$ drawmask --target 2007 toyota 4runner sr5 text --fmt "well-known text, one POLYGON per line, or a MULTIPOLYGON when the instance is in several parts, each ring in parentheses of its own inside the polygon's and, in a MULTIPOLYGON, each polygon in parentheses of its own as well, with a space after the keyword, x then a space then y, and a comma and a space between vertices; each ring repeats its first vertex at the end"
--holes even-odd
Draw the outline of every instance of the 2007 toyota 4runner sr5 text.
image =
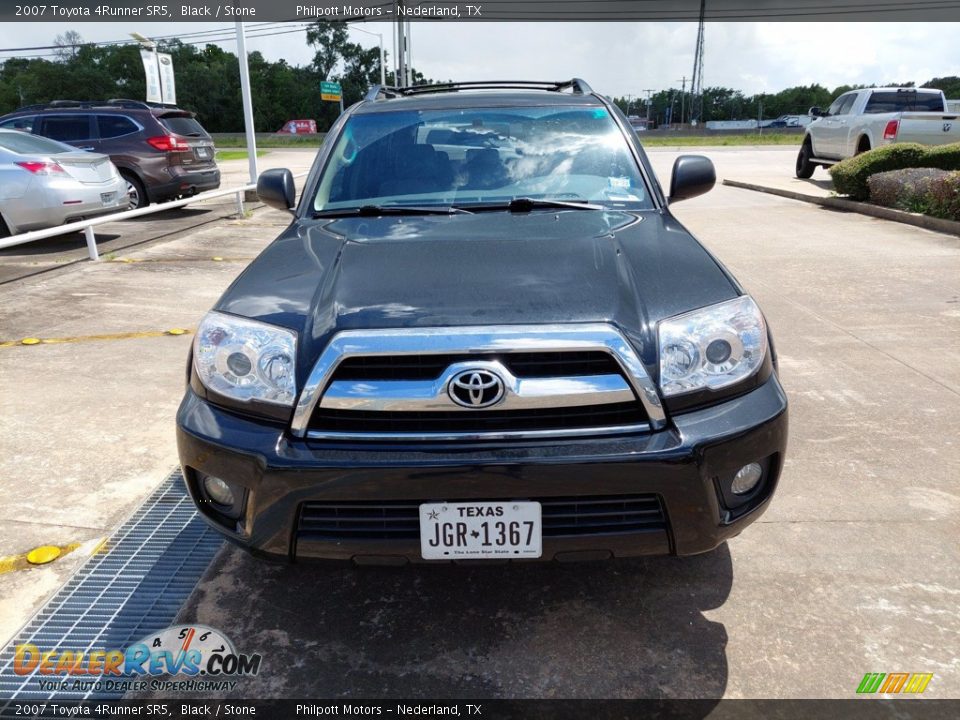
POLYGON ((707 192, 715 182, 714 166, 702 156, 681 156, 674 165, 669 198, 664 195, 636 135, 619 109, 579 80, 560 83, 511 82, 465 83, 401 89, 377 88, 341 116, 327 136, 296 204, 291 172, 271 169, 259 178, 258 193, 267 204, 293 212, 292 224, 240 275, 198 327, 189 363, 189 386, 178 414, 178 446, 186 483, 203 516, 235 543, 266 557, 385 563, 487 559, 580 559, 705 552, 738 533, 765 510, 777 485, 787 441, 787 400, 779 382, 775 352, 763 314, 728 271, 670 214, 669 204, 707 192))

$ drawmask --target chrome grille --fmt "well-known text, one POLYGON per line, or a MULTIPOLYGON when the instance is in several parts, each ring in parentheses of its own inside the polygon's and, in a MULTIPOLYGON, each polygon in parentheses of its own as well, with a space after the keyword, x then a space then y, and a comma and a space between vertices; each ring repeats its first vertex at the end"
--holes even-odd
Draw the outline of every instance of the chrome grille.
POLYGON ((310 430, 325 431, 347 434, 370 433, 410 434, 490 433, 534 430, 548 431, 576 429, 585 431, 591 428, 606 429, 611 427, 628 426, 644 423, 646 419, 639 403, 631 402, 596 406, 503 411, 490 410, 473 413, 456 411, 411 412, 331 410, 320 408, 313 414, 310 430))
POLYGON ((554 377, 620 374, 621 370, 615 359, 606 352, 588 351, 584 352, 527 352, 488 354, 399 355, 354 357, 345 360, 339 364, 333 376, 333 381, 360 380, 387 380, 396 379, 415 380, 436 379, 452 364, 480 360, 494 360, 500 362, 515 375, 523 377, 554 377))
POLYGON ((316 440, 405 442, 540 438, 621 434, 661 428, 665 419, 657 392, 632 346, 614 327, 604 324, 571 325, 401 329, 341 332, 332 339, 311 373, 297 403, 291 425, 292 435, 316 440))

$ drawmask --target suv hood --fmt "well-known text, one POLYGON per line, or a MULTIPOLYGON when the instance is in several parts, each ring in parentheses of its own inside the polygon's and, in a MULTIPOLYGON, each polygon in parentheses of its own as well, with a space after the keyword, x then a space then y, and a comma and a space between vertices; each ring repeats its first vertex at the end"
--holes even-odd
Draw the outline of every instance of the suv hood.
POLYGON ((334 332, 349 329, 436 326, 563 323, 611 321, 630 338, 645 363, 656 363, 653 330, 660 319, 735 297, 740 292, 734 281, 703 247, 668 214, 573 210, 525 213, 484 212, 471 215, 330 219, 296 222, 249 266, 222 297, 215 309, 295 329, 299 336, 298 376, 303 378, 334 332))

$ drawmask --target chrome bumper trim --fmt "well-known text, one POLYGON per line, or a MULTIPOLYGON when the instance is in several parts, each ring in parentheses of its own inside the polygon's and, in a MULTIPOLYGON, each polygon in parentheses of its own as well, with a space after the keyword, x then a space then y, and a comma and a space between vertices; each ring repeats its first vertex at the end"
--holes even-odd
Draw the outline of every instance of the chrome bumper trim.
MULTIPOLYGON (((642 428, 657 430, 665 426, 665 415, 658 391, 632 346, 614 326, 604 323, 563 325, 535 325, 408 328, 385 330, 350 330, 337 333, 320 356, 309 375, 297 402, 290 428, 294 437, 320 437, 307 430, 310 418, 331 385, 331 380, 339 364, 348 357, 369 356, 531 352, 566 352, 597 350, 609 353, 620 365, 635 395, 643 405, 649 422, 642 428)), ((639 424, 614 428, 592 428, 580 430, 525 431, 516 435, 526 437, 560 437, 572 435, 594 435, 609 431, 615 433, 628 432, 623 428, 639 429, 639 424)), ((513 433, 495 433, 443 434, 449 439, 482 438, 497 439, 511 437, 513 433)), ((442 439, 431 436, 404 434, 399 439, 442 439)), ((361 438, 366 433, 342 433, 342 438, 361 438)), ((381 440, 383 433, 370 433, 381 440)), ((341 396, 344 388, 337 388, 341 396)))
POLYGON ((637 398, 621 375, 596 375, 590 376, 517 378, 501 362, 489 361, 454 363, 436 380, 364 381, 332 381, 323 394, 319 408, 335 410, 412 412, 431 411, 460 411, 468 413, 482 413, 488 410, 522 410, 571 407, 631 402, 637 398), (475 368, 488 369, 504 381, 504 391, 502 399, 489 407, 478 409, 461 406, 452 401, 447 391, 449 380, 460 371, 475 368))

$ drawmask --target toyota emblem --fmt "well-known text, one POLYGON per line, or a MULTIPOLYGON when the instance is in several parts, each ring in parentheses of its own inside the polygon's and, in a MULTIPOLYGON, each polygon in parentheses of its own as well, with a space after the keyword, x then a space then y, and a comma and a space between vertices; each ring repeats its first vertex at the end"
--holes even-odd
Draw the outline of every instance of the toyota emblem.
POLYGON ((452 377, 448 385, 448 394, 452 401, 461 406, 472 409, 477 409, 489 407, 500 401, 504 393, 504 384, 502 379, 494 373, 485 369, 468 369, 458 373, 452 377))

